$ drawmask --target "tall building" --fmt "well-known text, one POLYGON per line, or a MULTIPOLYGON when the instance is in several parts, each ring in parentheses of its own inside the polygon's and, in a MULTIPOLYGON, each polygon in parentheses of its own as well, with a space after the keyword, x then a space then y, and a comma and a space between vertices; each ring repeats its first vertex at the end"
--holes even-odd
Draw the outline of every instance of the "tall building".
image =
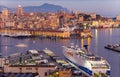
POLYGON ((59 27, 62 28, 64 27, 65 21, 65 17, 63 15, 59 17, 59 27))
POLYGON ((78 19, 78 14, 79 14, 76 10, 74 13, 76 18, 78 19))
POLYGON ((84 21, 84 17, 81 15, 80 15, 78 20, 80 21, 78 22, 83 22, 84 21))
POLYGON ((18 5, 17 15, 18 14, 19 15, 23 15, 23 9, 21 5, 18 5))
POLYGON ((120 16, 119 14, 116 18, 116 21, 120 21, 120 16))
POLYGON ((90 15, 92 19, 96 19, 96 13, 94 13, 90 14, 90 15))
POLYGON ((3 18, 4 17, 8 17, 8 9, 6 8, 5 7, 2 11, 3 18))

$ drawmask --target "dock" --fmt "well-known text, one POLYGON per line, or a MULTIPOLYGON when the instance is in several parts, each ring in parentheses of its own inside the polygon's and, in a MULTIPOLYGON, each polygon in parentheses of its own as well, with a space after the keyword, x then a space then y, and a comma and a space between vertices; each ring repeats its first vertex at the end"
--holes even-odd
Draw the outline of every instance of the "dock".
POLYGON ((72 66, 65 60, 58 56, 52 51, 46 48, 42 50, 34 50, 36 49, 26 51, 25 53, 15 53, 3 58, 1 56, 1 63, 4 63, 1 66, 1 72, 0 77, 4 77, 2 76, 9 77, 7 76, 16 77, 34 77, 38 76, 43 77, 59 77, 57 76, 62 77, 83 77, 86 75, 81 72, 81 71, 76 68, 72 66))
POLYGON ((47 38, 52 38, 50 39, 56 38, 60 38, 65 39, 70 38, 70 32, 68 31, 52 30, 48 30, 34 29, 1 29, 0 27, 0 35, 11 37, 17 37, 19 36, 22 37, 20 36, 24 37, 22 36, 26 37, 25 36, 29 37, 27 36, 32 37, 40 36, 41 38, 41 36, 47 38), (18 35, 19 34, 21 35, 18 35))
POLYGON ((113 45, 109 45, 105 46, 105 48, 113 51, 120 52, 120 44, 115 44, 113 45))

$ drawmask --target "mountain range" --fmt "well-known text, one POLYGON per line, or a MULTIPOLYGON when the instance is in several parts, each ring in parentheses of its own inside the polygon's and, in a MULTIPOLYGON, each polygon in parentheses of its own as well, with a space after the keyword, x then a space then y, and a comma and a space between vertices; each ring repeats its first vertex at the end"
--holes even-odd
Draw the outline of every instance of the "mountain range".
MULTIPOLYGON (((40 6, 29 6, 23 7, 23 11, 26 12, 56 12, 62 10, 68 12, 70 11, 68 9, 58 5, 50 4, 46 3, 40 6)), ((0 6, 0 10, 1 12, 3 8, 8 8, 8 10, 13 12, 17 11, 17 8, 9 8, 5 6, 0 6)))

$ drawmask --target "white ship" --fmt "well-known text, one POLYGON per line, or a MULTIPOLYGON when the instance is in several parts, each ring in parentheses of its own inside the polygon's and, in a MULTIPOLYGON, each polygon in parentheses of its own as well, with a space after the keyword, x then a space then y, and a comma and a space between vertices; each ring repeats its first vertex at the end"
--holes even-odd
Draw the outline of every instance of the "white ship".
POLYGON ((80 70, 89 77, 110 77, 110 66, 106 60, 104 58, 100 57, 97 56, 91 53, 86 50, 82 49, 77 46, 76 47, 73 45, 69 47, 63 46, 63 53, 65 57, 67 60, 67 61, 71 62, 69 63, 73 65, 80 70))

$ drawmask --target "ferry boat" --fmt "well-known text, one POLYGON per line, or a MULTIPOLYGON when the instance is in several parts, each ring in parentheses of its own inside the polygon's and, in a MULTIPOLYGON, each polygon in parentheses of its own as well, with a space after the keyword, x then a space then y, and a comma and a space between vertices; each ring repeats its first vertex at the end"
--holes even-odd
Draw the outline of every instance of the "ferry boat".
POLYGON ((63 53, 68 62, 73 65, 88 76, 89 77, 110 77, 110 66, 108 62, 103 58, 95 55, 90 52, 87 51, 87 50, 80 48, 77 46, 76 47, 73 45, 69 46, 71 47, 63 46, 63 53))

